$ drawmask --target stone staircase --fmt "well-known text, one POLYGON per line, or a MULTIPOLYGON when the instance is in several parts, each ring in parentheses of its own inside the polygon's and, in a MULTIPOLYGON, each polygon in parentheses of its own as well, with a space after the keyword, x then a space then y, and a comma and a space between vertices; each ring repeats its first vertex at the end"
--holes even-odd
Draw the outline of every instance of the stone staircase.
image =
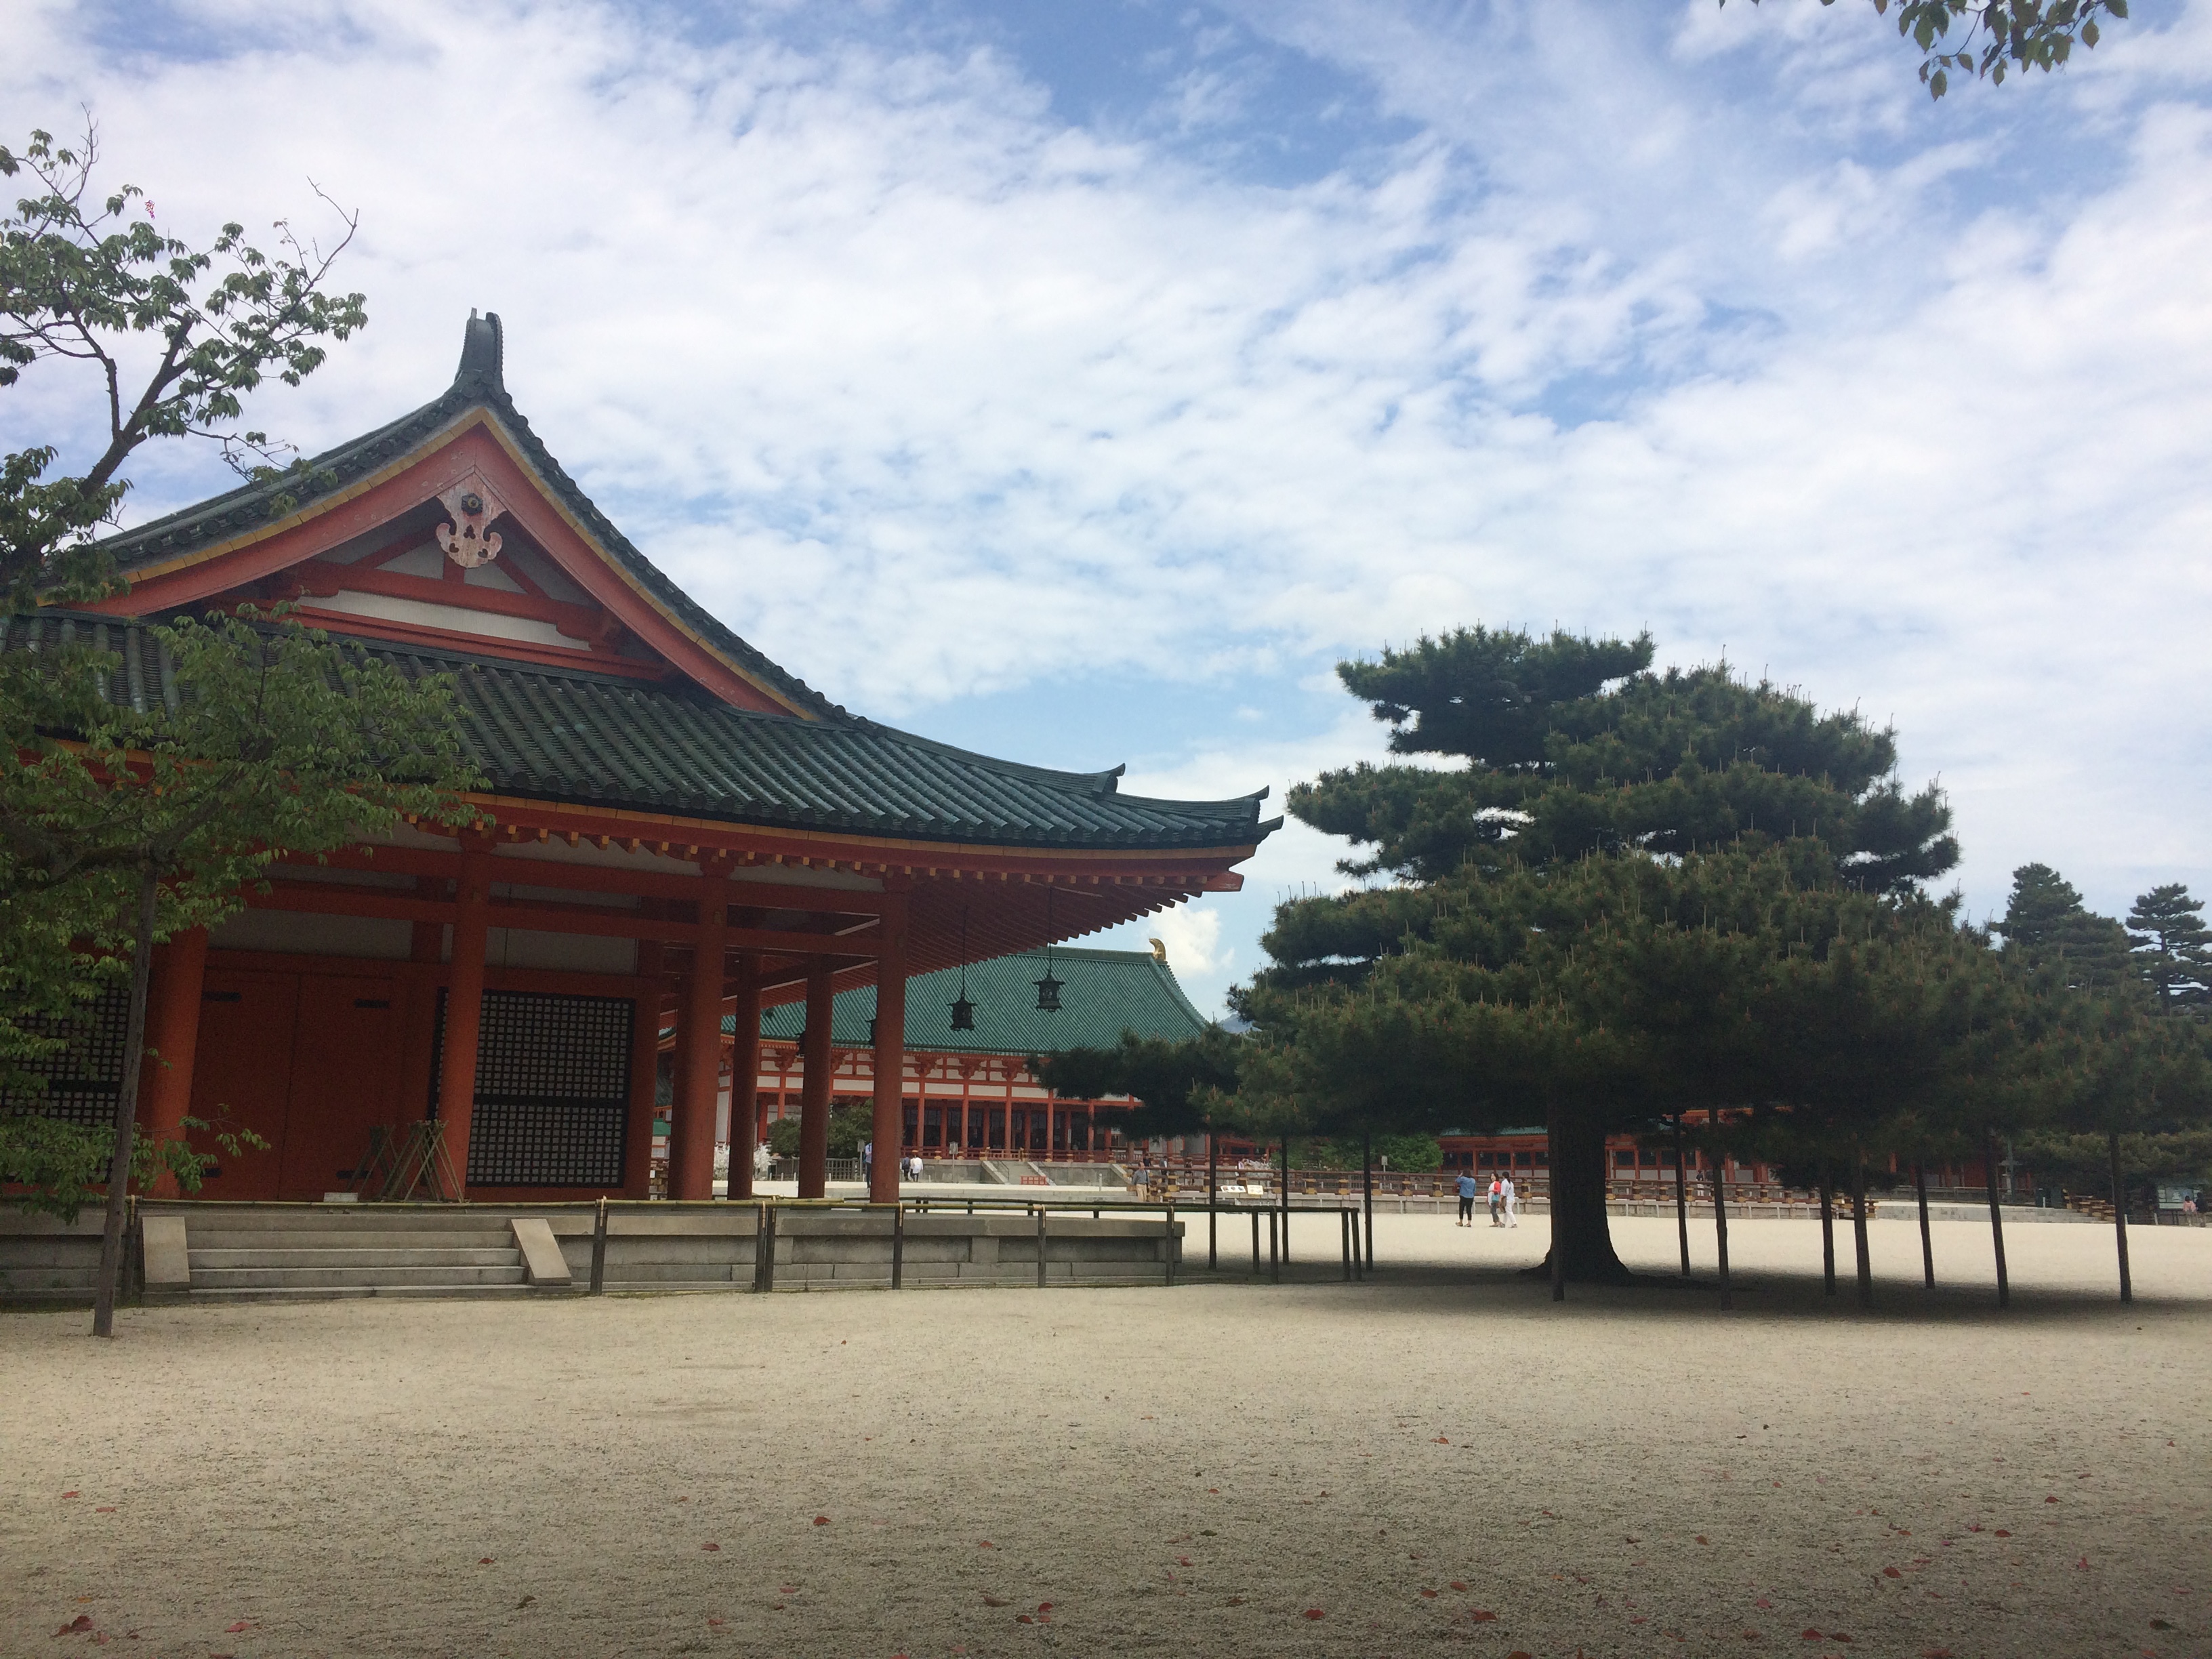
POLYGON ((532 1291, 513 1230, 505 1216, 430 1208, 329 1206, 213 1210, 186 1222, 190 1289, 149 1298, 209 1303, 364 1297, 526 1295, 532 1291))

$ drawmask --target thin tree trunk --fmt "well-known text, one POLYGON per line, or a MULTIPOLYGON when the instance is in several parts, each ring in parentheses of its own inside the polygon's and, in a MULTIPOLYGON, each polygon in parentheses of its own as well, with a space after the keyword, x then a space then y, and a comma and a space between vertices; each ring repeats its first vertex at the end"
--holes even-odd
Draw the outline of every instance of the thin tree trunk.
POLYGON ((1863 1310, 1871 1310, 1874 1304, 1868 1224, 1865 1157, 1863 1147, 1853 1146, 1854 1242, 1857 1274, 1857 1301, 1863 1310))
POLYGON ((1371 1273, 1374 1264, 1373 1241, 1374 1194, 1372 1141, 1371 1128, 1363 1130, 1363 1203, 1364 1233, 1364 1247, 1366 1268, 1371 1273))
POLYGON ((1824 1156, 1820 1164, 1820 1193, 1823 1254, 1824 1293, 1830 1296, 1837 1294, 1837 1282, 1835 1265, 1833 1187, 1829 1164, 1824 1156))
POLYGON ((1218 1271, 1218 1139, 1209 1121, 1206 1132, 1208 1166, 1207 1170, 1208 1271, 1218 1271))
POLYGON ((1565 1300, 1565 1253, 1561 1245, 1563 1211, 1560 1176, 1565 1165, 1558 1115, 1553 1114, 1547 1127, 1547 1212, 1553 1238, 1546 1257, 1550 1269, 1551 1298, 1555 1304, 1565 1300))
POLYGON ((1924 1284, 1926 1288, 1932 1290, 1936 1284, 1927 1186, 1924 1162, 1916 1159, 1914 1167, 1919 1225, 1923 1247, 1924 1284))
POLYGON ((1288 1220, 1291 1208, 1290 1137, 1286 1132, 1282 1139, 1280 1148, 1280 1181, 1279 1207, 1281 1220, 1281 1247, 1279 1261, 1286 1266, 1289 1259, 1288 1220))
POLYGON ((2121 1298, 2124 1304, 2133 1302, 2127 1230, 2124 1185, 2121 1171, 2118 1133, 2115 1130, 2108 1132, 2108 1139, 2121 1298))
POLYGON ((1678 1112, 1674 1120, 1678 1226, 1681 1274, 1687 1278, 1692 1273, 1686 1198, 1686 1175, 1685 1163, 1684 1132, 1681 1116, 1678 1112))
POLYGON ((1716 1158, 1712 1179, 1717 1232, 1717 1243, 1721 1291, 1721 1306, 1724 1309, 1733 1308, 1733 1299, 1727 1225, 1725 1191, 1726 1157, 1724 1153, 1716 1158))
POLYGON ((100 1261, 96 1287, 93 1335, 112 1339, 131 1164, 159 884, 159 870, 149 861, 142 870, 122 1074, 118 1087, 100 1261))
POLYGON ((1998 1182, 1996 1140, 1993 1134, 1985 1137, 1985 1170, 1988 1201, 1991 1218, 1997 1290, 1997 1302, 2000 1309, 2008 1308, 2009 1300, 2008 1280, 2004 1248, 1998 1182))

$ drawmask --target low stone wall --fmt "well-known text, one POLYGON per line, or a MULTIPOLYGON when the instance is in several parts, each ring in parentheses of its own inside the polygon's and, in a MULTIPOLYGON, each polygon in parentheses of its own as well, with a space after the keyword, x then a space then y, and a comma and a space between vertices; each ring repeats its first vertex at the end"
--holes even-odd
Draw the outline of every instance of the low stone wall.
POLYGON ((104 1224, 104 1209, 96 1206, 84 1210, 73 1223, 0 1205, 0 1303, 41 1303, 90 1304, 94 1295, 104 1224))
MULTIPOLYGON (((751 1288, 756 1282, 758 1206, 741 1203, 708 1206, 637 1206, 610 1211, 603 1279, 608 1289, 620 1291, 751 1288)), ((1036 1285, 1039 1231, 1035 1217, 1018 1213, 968 1214, 941 1212, 903 1217, 900 1278, 905 1288, 1036 1285)), ((786 1206, 777 1207, 773 1289, 785 1291, 888 1288, 891 1282, 894 1222, 890 1211, 786 1206)), ((1046 1217, 1043 1246, 1048 1285, 1133 1285, 1165 1283, 1170 1251, 1179 1259, 1184 1224, 1147 1217, 1088 1217, 1052 1212, 1046 1217)), ((595 1218, 590 1210, 546 1212, 576 1286, 588 1285, 595 1218)))

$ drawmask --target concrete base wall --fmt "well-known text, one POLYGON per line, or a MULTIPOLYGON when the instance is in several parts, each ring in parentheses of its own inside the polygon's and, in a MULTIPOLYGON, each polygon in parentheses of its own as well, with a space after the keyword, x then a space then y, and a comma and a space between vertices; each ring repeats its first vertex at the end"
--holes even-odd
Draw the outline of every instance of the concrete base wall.
MULTIPOLYGON (((598 1206, 591 1205, 337 1205, 185 1201, 141 1204, 141 1217, 165 1243, 163 1282, 146 1285, 148 1300, 168 1302, 380 1295, 562 1295, 588 1291, 598 1206), (518 1241, 537 1222, 551 1238, 536 1269, 529 1268, 518 1241)), ((602 1282, 612 1292, 753 1290, 763 1209, 748 1203, 610 1205, 602 1282)), ((912 1288, 1037 1284, 1037 1219, 1027 1213, 905 1213, 900 1279, 912 1288)), ((888 1209, 776 1205, 773 1289, 791 1291, 889 1287, 892 1271, 894 1216, 888 1209)), ((1180 1261, 1183 1224, 1158 1216, 1049 1215, 1043 1247, 1046 1282, 1055 1285, 1165 1284, 1170 1261, 1180 1261)), ((88 1211, 73 1224, 0 1209, 0 1300, 87 1303, 94 1291, 101 1216, 88 1211)))

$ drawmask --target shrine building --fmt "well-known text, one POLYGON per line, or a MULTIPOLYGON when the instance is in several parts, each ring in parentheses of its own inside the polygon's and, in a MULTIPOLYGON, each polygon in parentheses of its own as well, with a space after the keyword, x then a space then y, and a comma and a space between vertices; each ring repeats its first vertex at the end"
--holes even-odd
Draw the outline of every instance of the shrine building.
MULTIPOLYGON (((515 409, 504 386, 498 317, 471 318, 455 380, 437 399, 319 458, 290 510, 271 517, 272 485, 249 485, 106 541, 128 592, 92 607, 0 623, 0 650, 36 649, 72 637, 120 653, 115 697, 177 695, 149 624, 174 615, 291 601, 302 622, 354 641, 411 678, 453 673, 467 752, 487 779, 475 828, 411 827, 326 859, 282 862, 233 918, 157 951, 139 1109, 145 1133, 173 1134, 185 1115, 252 1128, 270 1150, 222 1160, 204 1197, 311 1200, 351 1185, 373 1136, 435 1121, 467 1198, 509 1201, 648 1194, 659 1047, 673 1043, 667 1192, 695 1200, 712 1194, 725 1019, 738 1033, 803 1024, 801 1196, 821 1195, 836 1048, 864 1050, 878 1145, 900 1142, 907 1093, 908 978, 1030 951, 1242 884, 1236 868, 1281 821, 1260 819, 1263 795, 1187 802, 1123 794, 1119 771, 1058 772, 973 754, 848 714, 732 634, 647 560, 583 494, 515 409), (873 1030, 855 1044, 840 995, 865 989, 873 1030)), ((103 1029, 53 1082, 44 1110, 112 1121, 121 1047, 103 1029)), ((756 1112, 756 1079, 792 1075, 732 1054, 734 1116, 756 1112)), ((876 1161, 872 1197, 896 1196, 897 1159, 876 1161)), ((750 1159, 736 1158, 730 1195, 750 1193, 750 1159)))
MULTIPOLYGON (((1031 1057, 1077 1048, 1110 1048, 1127 1032, 1148 1038, 1188 1040, 1201 1035, 1209 1024, 1184 994, 1158 940, 1151 951, 1064 949, 1004 957, 908 979, 902 1076, 901 1150, 933 1160, 1006 1157, 1022 1160, 1103 1161, 1127 1155, 1121 1119, 1136 1103, 1126 1097, 1076 1100, 1055 1095, 1030 1068, 1031 1057), (1040 1009, 1037 981, 1048 975, 1056 981, 1057 1009, 1040 1009)), ((795 1003, 764 1011, 757 1046, 757 1133, 765 1140, 774 1122, 801 1113, 805 1092, 804 1007, 795 1003)), ((872 988, 840 993, 834 1004, 830 1056, 833 1102, 873 1097, 875 1053, 868 1039, 878 1007, 872 988)), ((735 1076, 737 1032, 726 1021, 735 1076)), ((742 1152, 746 1146, 740 1131, 729 1137, 742 1152)))

